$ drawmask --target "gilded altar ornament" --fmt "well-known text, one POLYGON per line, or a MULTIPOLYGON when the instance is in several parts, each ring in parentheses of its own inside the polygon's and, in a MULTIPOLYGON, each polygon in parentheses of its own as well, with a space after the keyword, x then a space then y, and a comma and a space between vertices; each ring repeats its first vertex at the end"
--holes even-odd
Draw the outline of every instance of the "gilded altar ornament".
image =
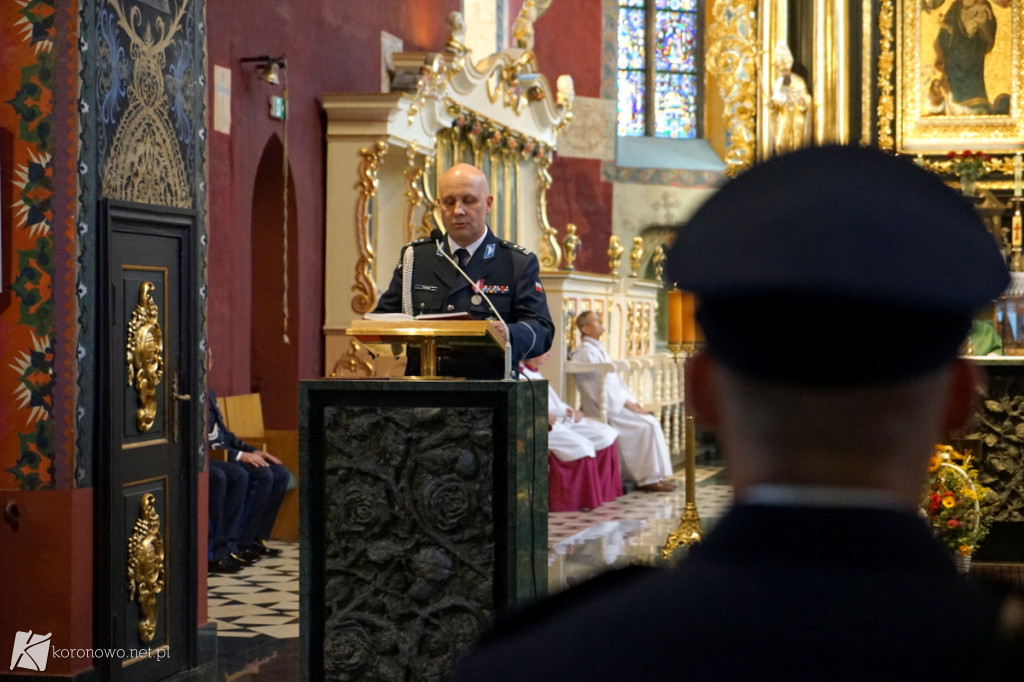
POLYGON ((537 16, 534 0, 526 0, 512 26, 513 41, 516 46, 525 50, 532 50, 534 46, 534 42, 535 38, 533 25, 537 16))
POLYGON ((655 271, 655 279, 660 282, 663 278, 664 270, 664 263, 666 259, 665 244, 658 244, 652 257, 652 261, 655 271))
POLYGON ((564 270, 575 270, 574 263, 577 257, 581 241, 576 232, 577 226, 572 223, 568 223, 566 227, 566 235, 563 241, 563 253, 565 261, 564 270))
POLYGON ((139 622, 138 629, 140 641, 144 643, 153 641, 157 626, 157 614, 156 595, 163 590, 165 578, 164 551, 164 543, 159 529, 160 519, 155 507, 155 495, 148 493, 141 498, 139 518, 135 522, 132 535, 128 543, 128 562, 127 567, 129 600, 137 600, 142 617, 139 622))
POLYGON ((776 70, 776 77, 767 104, 769 112, 769 127, 772 155, 778 155, 794 151, 810 144, 812 131, 811 124, 812 113, 811 98, 804 79, 792 71, 794 60, 788 45, 780 40, 776 45, 773 57, 773 65, 776 70))
POLYGON ((707 71, 715 77, 723 99, 726 124, 726 174, 731 177, 752 166, 755 160, 757 90, 757 0, 717 0, 712 9, 713 19, 708 29, 705 63, 707 71))
POLYGON ((621 260, 624 250, 617 235, 612 235, 609 240, 609 247, 607 253, 609 260, 609 272, 613 275, 618 275, 621 260))
POLYGON ((642 258, 644 254, 643 241, 643 237, 635 237, 633 241, 633 245, 630 252, 630 277, 634 278, 638 277, 642 258))
POLYGON ((356 213, 356 232, 360 254, 356 267, 356 282, 351 289, 358 292, 351 301, 352 310, 361 315, 371 310, 377 298, 376 286, 371 275, 375 256, 370 237, 371 225, 370 202, 377 194, 379 186, 379 172, 381 161, 389 146, 385 141, 377 141, 372 150, 364 148, 359 151, 363 158, 358 170, 360 180, 354 185, 359 192, 356 213))
POLYGON ((463 55, 468 51, 465 42, 466 25, 462 13, 458 11, 451 11, 448 16, 448 24, 450 33, 449 38, 446 44, 445 51, 454 55, 463 55))
POLYGON ((895 147, 895 82, 894 71, 896 59, 895 50, 895 9, 893 0, 884 0, 879 4, 877 25, 879 40, 879 46, 877 64, 877 79, 878 97, 876 105, 878 145, 881 150, 892 151, 895 147))
POLYGON ((127 338, 126 353, 127 369, 126 374, 128 386, 135 388, 141 407, 136 411, 137 427, 140 432, 146 432, 153 426, 157 409, 156 386, 162 381, 164 368, 162 331, 158 322, 159 310, 152 296, 155 286, 152 282, 146 281, 140 285, 139 302, 133 311, 127 329, 127 338))

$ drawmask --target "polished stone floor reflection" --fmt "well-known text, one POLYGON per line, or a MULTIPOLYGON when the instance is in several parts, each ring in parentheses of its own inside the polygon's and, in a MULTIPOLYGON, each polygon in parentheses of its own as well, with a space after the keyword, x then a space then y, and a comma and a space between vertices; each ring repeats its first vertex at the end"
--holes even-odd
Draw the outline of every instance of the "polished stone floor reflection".
MULTIPOLYGON (((271 545, 282 550, 280 557, 268 558, 234 575, 209 576, 208 583, 209 619, 217 625, 217 665, 190 674, 187 679, 238 681, 269 679, 284 682, 300 679, 298 545, 276 542, 271 545)), ((549 519, 548 583, 550 593, 578 583, 599 572, 637 562, 657 561, 669 533, 677 528, 685 503, 685 480, 681 472, 675 476, 679 488, 671 493, 632 492, 591 511, 552 513, 549 519)), ((732 502, 732 493, 721 466, 706 463, 696 469, 696 502, 703 529, 707 532, 732 502)))

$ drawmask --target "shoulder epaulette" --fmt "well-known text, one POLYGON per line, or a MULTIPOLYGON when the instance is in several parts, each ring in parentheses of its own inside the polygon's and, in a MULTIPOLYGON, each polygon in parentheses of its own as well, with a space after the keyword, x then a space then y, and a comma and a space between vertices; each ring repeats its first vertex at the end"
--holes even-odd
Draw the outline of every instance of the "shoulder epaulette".
POLYGON ((500 243, 503 247, 511 249, 519 252, 525 255, 529 255, 533 252, 520 245, 503 239, 500 243))

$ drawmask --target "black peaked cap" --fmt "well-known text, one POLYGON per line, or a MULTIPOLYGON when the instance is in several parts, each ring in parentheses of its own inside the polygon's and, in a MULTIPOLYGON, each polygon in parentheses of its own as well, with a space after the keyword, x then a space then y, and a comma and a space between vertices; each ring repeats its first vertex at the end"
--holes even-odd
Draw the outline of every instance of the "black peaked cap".
POLYGON ((842 385, 893 380, 925 372, 953 358, 969 329, 974 312, 1006 290, 1009 277, 1004 259, 973 207, 932 173, 905 159, 864 146, 823 146, 776 157, 745 172, 716 192, 678 232, 666 264, 668 277, 682 289, 696 293, 701 303, 697 314, 711 354, 751 377, 798 384, 842 385))

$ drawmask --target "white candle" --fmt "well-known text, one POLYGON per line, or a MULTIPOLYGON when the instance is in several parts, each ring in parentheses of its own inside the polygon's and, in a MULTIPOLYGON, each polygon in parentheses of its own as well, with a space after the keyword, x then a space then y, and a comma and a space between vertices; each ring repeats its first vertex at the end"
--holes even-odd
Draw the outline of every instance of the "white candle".
POLYGON ((1021 153, 1016 153, 1014 160, 1014 197, 1022 197, 1022 157, 1021 153))

